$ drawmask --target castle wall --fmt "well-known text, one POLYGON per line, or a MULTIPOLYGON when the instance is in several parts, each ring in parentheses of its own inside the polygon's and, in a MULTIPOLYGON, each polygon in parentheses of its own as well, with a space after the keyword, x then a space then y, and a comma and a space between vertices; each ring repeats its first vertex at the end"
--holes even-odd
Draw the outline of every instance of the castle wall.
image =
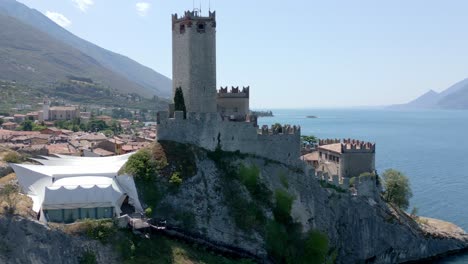
POLYGON ((341 167, 342 171, 342 175, 345 177, 354 177, 366 172, 371 172, 375 171, 375 153, 371 152, 351 152, 349 153, 341 153, 342 157, 341 161, 342 165, 341 167))
POLYGON ((269 129, 265 129, 259 130, 253 123, 245 122, 237 122, 223 121, 220 115, 216 113, 188 113, 186 120, 176 112, 175 118, 168 118, 168 112, 159 112, 158 136, 158 140, 167 140, 185 143, 193 144, 212 151, 216 149, 219 143, 223 151, 238 151, 259 156, 281 162, 291 164, 297 162, 300 156, 300 128, 286 127, 283 129, 288 132, 277 134, 269 129))
POLYGON ((203 112, 205 113, 217 111, 216 100, 216 26, 214 13, 210 13, 210 17, 200 17, 196 14, 192 12, 186 12, 184 17, 178 20, 176 15, 173 16, 173 88, 174 94, 176 88, 181 87, 183 91, 187 112, 203 112), (199 25, 203 25, 204 30, 200 30, 199 25))

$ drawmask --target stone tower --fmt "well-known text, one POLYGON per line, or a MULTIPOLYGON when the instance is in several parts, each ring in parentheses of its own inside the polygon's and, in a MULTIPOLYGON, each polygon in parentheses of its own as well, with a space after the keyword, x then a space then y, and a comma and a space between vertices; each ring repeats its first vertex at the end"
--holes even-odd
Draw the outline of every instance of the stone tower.
POLYGON ((46 97, 45 99, 44 97, 42 110, 43 112, 43 120, 46 121, 50 119, 49 115, 50 107, 50 100, 46 97))
POLYGON ((217 112, 216 95, 217 97, 216 80, 216 19, 215 12, 209 12, 208 18, 201 15, 198 11, 186 11, 183 17, 179 18, 177 14, 172 16, 173 54, 173 96, 175 93, 175 89, 181 87, 183 92, 187 112, 208 113, 217 112))

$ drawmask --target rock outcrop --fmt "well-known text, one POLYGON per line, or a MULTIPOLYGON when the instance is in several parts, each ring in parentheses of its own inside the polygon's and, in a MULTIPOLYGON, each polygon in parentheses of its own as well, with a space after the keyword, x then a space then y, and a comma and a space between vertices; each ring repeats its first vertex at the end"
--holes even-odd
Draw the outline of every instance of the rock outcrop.
POLYGON ((68 235, 58 230, 53 230, 41 223, 18 216, 10 217, 0 216, 0 263, 18 263, 41 264, 55 263, 72 264, 76 264, 80 263, 80 259, 88 252, 93 255, 98 263, 118 263, 116 256, 111 247, 102 245, 100 242, 83 238, 68 235))
MULTIPOLYGON (((381 200, 379 192, 370 190, 366 187, 366 195, 354 195, 348 191, 338 191, 332 188, 324 188, 315 178, 305 175, 298 170, 279 163, 269 161, 259 158, 245 157, 237 158, 230 157, 231 163, 237 164, 254 165, 260 169, 260 180, 271 190, 283 189, 295 197, 291 213, 294 220, 302 224, 303 232, 313 229, 327 234, 332 248, 337 251, 337 263, 399 263, 432 257, 448 252, 460 250, 468 247, 468 237, 463 230, 457 229, 447 232, 439 232, 418 223, 405 213, 389 205, 381 200)), ((168 223, 178 225, 193 233, 196 233, 209 239, 240 248, 267 259, 266 243, 263 234, 255 230, 244 230, 237 227, 223 193, 222 171, 217 168, 216 164, 201 151, 197 155, 197 174, 184 181, 177 191, 172 191, 166 194, 154 209, 158 217, 167 219, 168 223)), ((247 189, 238 181, 238 189, 247 200, 252 199, 247 189)), ((273 219, 271 211, 266 210, 266 217, 273 219)), ((376 190, 382 187, 376 186, 376 190)))

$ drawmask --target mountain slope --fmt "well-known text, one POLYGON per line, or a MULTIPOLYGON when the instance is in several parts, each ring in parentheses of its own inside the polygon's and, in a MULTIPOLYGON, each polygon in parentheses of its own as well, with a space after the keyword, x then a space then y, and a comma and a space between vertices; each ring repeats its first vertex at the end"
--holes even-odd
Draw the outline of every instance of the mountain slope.
POLYGON ((432 90, 424 94, 416 99, 405 104, 393 105, 389 108, 408 109, 468 109, 468 78, 467 78, 451 86, 443 91, 439 93, 432 90))
POLYGON ((102 66, 98 61, 82 52, 67 45, 32 27, 22 23, 14 18, 0 14, 0 23, 1 27, 0 34, 0 79, 13 80, 21 81, 36 86, 46 86, 51 83, 58 81, 66 80, 70 76, 90 78, 94 81, 110 87, 124 93, 137 93, 150 95, 143 87, 130 81, 125 78, 102 66))
POLYGON ((127 79, 138 84, 144 88, 144 93, 141 95, 151 96, 156 95, 164 97, 169 97, 171 93, 171 80, 149 68, 138 63, 124 56, 104 49, 80 38, 72 34, 56 24, 39 12, 13 0, 0 0, 0 13, 6 14, 15 18, 48 34, 54 38, 67 44, 79 50, 85 54, 93 58, 104 67, 121 75, 127 79))
POLYGON ((422 109, 427 108, 431 108, 435 106, 440 98, 440 95, 436 92, 432 90, 431 90, 414 100, 404 105, 404 107, 411 108, 418 108, 422 109))

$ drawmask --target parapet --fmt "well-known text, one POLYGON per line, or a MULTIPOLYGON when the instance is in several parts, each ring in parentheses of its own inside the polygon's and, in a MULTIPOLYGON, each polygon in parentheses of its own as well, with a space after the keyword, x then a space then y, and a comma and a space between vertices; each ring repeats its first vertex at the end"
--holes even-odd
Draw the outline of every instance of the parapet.
POLYGON ((250 90, 250 86, 244 87, 243 86, 242 90, 238 87, 240 86, 235 87, 233 86, 229 92, 227 86, 225 87, 221 87, 218 91, 218 97, 227 98, 249 98, 250 90))
POLYGON ((184 16, 179 17, 177 13, 172 15, 172 20, 173 30, 176 23, 184 22, 184 24, 187 24, 190 28, 192 25, 192 21, 203 22, 211 22, 212 27, 216 27, 216 11, 211 12, 211 10, 208 15, 209 16, 203 16, 202 17, 201 12, 195 10, 193 11, 185 11, 183 15, 184 16))
POLYGON ((336 139, 321 139, 323 140, 319 140, 319 146, 329 145, 334 144, 341 144, 341 153, 352 152, 374 153, 375 151, 375 143, 373 143, 352 139, 342 139, 344 140, 336 139))
POLYGON ((263 125, 261 129, 259 129, 258 134, 265 135, 295 135, 299 134, 300 136, 300 130, 301 130, 300 126, 293 126, 289 125, 279 126, 274 126, 268 127, 267 125, 263 125))

